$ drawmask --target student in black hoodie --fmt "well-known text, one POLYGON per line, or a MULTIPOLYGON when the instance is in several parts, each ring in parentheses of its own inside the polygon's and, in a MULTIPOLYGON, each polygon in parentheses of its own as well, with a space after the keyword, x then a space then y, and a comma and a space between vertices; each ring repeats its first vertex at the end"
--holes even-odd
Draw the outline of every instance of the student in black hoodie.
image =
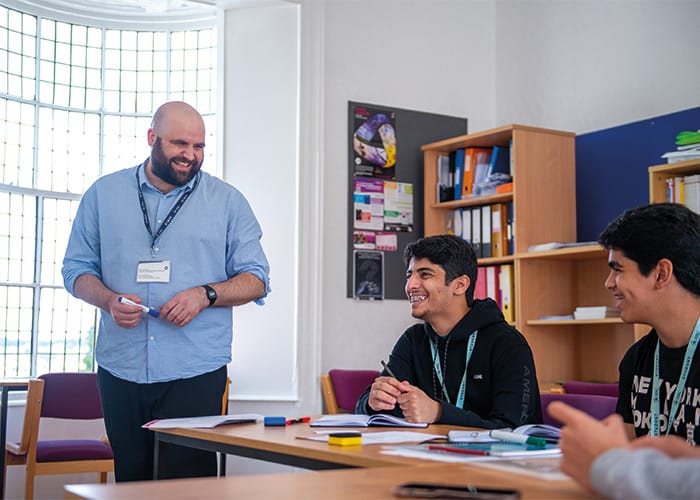
POLYGON ((408 245, 403 255, 407 267, 405 291, 410 303, 412 317, 425 321, 407 329, 394 346, 386 369, 364 392, 357 402, 356 413, 390 413, 403 417, 412 422, 426 422, 488 428, 516 427, 528 423, 542 423, 538 386, 532 354, 526 339, 507 323, 493 299, 473 300, 477 270, 477 260, 472 246, 462 239, 451 235, 440 235, 421 239, 408 245))

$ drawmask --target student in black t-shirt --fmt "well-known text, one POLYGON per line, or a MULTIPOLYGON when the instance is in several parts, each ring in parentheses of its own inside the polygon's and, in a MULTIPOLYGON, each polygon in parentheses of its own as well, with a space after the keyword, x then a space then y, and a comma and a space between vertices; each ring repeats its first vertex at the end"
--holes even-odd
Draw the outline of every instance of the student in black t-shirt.
POLYGON ((677 435, 692 444, 700 444, 700 352, 694 349, 700 341, 700 216, 682 205, 661 203, 628 210, 608 225, 598 240, 609 252, 610 273, 604 285, 613 293, 624 322, 647 324, 654 328, 628 350, 620 364, 619 397, 617 411, 628 425, 629 437, 648 435, 677 435))

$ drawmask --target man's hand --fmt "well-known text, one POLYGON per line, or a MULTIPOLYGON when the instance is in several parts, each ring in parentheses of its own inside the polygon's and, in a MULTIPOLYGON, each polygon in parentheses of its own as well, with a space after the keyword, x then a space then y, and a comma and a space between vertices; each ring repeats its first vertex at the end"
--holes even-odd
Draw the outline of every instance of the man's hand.
POLYGON ((546 408, 550 415, 565 424, 561 431, 559 443, 562 453, 561 470, 570 475, 582 485, 591 490, 590 477, 590 469, 593 462, 597 457, 609 449, 628 446, 628 440, 623 422, 620 415, 614 414, 601 421, 596 420, 585 413, 559 401, 554 401, 546 408))
POLYGON ((375 411, 393 410, 397 402, 397 398, 401 393, 401 383, 396 379, 392 377, 377 377, 371 387, 368 401, 368 405, 375 411))
POLYGON ((433 423, 437 421, 441 415, 441 407, 439 403, 431 398, 423 391, 417 387, 409 384, 404 381, 401 385, 402 391, 397 400, 406 420, 410 422, 433 423))
POLYGON ((135 306, 121 303, 118 299, 121 296, 129 299, 138 304, 141 304, 141 299, 137 295, 125 294, 116 294, 108 301, 109 312, 117 326, 124 328, 132 328, 138 325, 142 319, 143 310, 135 306))
POLYGON ((401 382, 392 377, 378 377, 371 386, 368 404, 375 411, 393 410, 398 403, 407 421, 411 422, 432 423, 439 419, 441 412, 440 404, 428 396, 420 389, 405 381, 401 382))
POLYGON ((160 308, 160 317, 165 320, 183 328, 188 324, 205 309, 209 306, 209 300, 206 295, 204 288, 197 286, 180 292, 167 302, 160 308))

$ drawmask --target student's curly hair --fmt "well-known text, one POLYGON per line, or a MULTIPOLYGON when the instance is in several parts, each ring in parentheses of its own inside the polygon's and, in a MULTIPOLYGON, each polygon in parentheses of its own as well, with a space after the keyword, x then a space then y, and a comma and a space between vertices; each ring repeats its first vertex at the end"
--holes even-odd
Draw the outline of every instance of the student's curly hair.
POLYGON ((627 210, 608 225, 599 237, 599 243, 607 249, 618 249, 628 258, 636 262, 642 275, 647 276, 661 259, 666 258, 673 263, 673 272, 678 282, 687 290, 700 297, 700 216, 683 205, 671 203, 659 203, 627 210))
POLYGON ((453 235, 438 235, 420 239, 407 245, 404 251, 404 262, 407 267, 412 258, 419 259, 426 258, 434 264, 439 265, 445 272, 446 285, 459 276, 465 275, 469 277, 470 283, 465 295, 468 306, 472 306, 474 299, 474 291, 478 270, 477 259, 473 247, 465 240, 453 235))

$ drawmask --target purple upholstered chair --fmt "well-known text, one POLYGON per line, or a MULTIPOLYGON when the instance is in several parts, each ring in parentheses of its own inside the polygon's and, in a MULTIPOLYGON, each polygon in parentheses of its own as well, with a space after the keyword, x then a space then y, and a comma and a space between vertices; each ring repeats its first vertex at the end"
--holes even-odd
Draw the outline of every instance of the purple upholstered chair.
POLYGON ((617 397, 591 394, 576 394, 542 393, 540 396, 543 419, 543 423, 559 427, 563 424, 550 416, 546 409, 551 401, 561 401, 588 414, 593 417, 599 420, 604 418, 614 413, 617 405, 617 397))
POLYGON ((343 411, 351 413, 355 413, 355 405, 359 397, 364 391, 379 375, 379 371, 373 370, 357 370, 333 369, 326 375, 322 375, 321 379, 324 401, 326 405, 326 411, 330 414, 334 414, 343 411))
POLYGON ((11 456, 10 465, 27 464, 25 498, 33 498, 34 475, 98 472, 102 483, 107 481, 107 473, 114 470, 114 458, 112 450, 108 443, 99 439, 38 440, 40 417, 77 420, 94 420, 103 418, 102 408, 96 383, 96 373, 49 373, 39 377, 39 381, 43 381, 43 392, 40 383, 35 388, 31 382, 25 413, 23 439, 28 442, 24 445, 18 443, 14 453, 9 444, 7 450, 11 456))
POLYGON ((567 381, 563 383, 563 387, 566 393, 577 394, 589 394, 609 396, 614 397, 618 397, 619 391, 619 387, 617 383, 600 383, 577 381, 571 380, 573 381, 567 381))

